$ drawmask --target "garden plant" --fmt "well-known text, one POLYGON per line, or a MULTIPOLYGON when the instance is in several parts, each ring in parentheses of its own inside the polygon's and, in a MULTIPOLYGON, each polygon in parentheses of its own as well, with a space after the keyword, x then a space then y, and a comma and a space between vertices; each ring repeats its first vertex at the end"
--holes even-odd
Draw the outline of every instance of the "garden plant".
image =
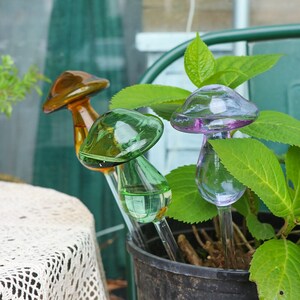
MULTIPOLYGON (((284 113, 276 111, 261 111, 257 119, 251 124, 242 128, 237 132, 232 130, 231 135, 238 138, 211 140, 209 142, 225 167, 239 182, 246 186, 246 190, 243 196, 233 205, 233 209, 244 218, 244 223, 247 228, 235 228, 236 239, 243 242, 244 253, 239 254, 249 257, 250 266, 245 264, 245 268, 249 268, 250 280, 256 282, 259 298, 264 299, 297 299, 300 293, 300 238, 297 226, 300 222, 300 121, 284 113), (271 224, 260 222, 260 211, 261 203, 267 208, 268 212, 281 220, 280 228, 274 228, 271 224), (278 156, 269 145, 269 141, 288 145, 288 150, 284 155, 278 156)), ((257 75, 267 71, 275 65, 283 54, 272 54, 245 56, 227 56, 216 58, 198 35, 187 47, 184 57, 184 65, 186 73, 196 89, 213 84, 223 85, 233 89, 257 75)), ((167 213, 169 217, 187 223, 193 224, 203 222, 216 217, 217 213, 216 207, 201 198, 195 180, 196 164, 178 167, 167 175, 167 179, 172 190, 172 200, 167 213)), ((172 113, 178 109, 192 92, 182 88, 155 84, 137 84, 123 89, 112 98, 110 105, 111 109, 120 108, 133 109, 150 108, 163 119, 170 120, 172 113)), ((210 248, 203 242, 204 253, 209 254, 210 248)), ((206 254, 202 259, 204 264, 208 259, 206 254)))

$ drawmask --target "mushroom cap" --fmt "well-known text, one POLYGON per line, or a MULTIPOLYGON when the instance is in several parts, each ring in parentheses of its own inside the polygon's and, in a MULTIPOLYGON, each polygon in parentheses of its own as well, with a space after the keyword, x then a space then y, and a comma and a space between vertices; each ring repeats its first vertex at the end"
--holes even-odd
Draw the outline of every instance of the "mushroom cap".
POLYGON ((81 71, 65 71, 58 77, 52 86, 47 99, 43 106, 43 111, 46 113, 50 113, 66 106, 69 104, 95 94, 108 87, 110 82, 106 79, 97 77, 88 73, 81 71))
POLYGON ((214 84, 205 86, 198 89, 189 96, 183 105, 172 114, 170 122, 173 127, 178 130, 189 133, 198 133, 207 134, 228 131, 243 127, 253 122, 257 117, 259 112, 257 106, 253 103, 247 100, 235 91, 228 87, 221 85, 214 84))
POLYGON ((79 159, 83 165, 90 169, 111 167, 124 163, 141 155, 152 147, 159 139, 163 132, 163 123, 158 117, 151 115, 145 115, 135 111, 124 109, 114 109, 104 114, 97 119, 92 126, 86 138, 80 148, 79 153, 79 159))

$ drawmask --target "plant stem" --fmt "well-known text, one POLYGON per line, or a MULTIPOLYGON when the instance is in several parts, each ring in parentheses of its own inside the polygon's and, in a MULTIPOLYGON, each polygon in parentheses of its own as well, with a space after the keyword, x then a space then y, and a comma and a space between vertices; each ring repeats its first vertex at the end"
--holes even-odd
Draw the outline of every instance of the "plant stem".
POLYGON ((300 234, 300 230, 294 230, 289 233, 291 234, 298 234, 296 235, 300 234))
POLYGON ((191 264, 200 266, 202 265, 202 261, 195 250, 186 238, 184 234, 180 234, 178 237, 178 244, 186 259, 191 264))
POLYGON ((253 191, 252 191, 248 188, 246 188, 246 195, 247 195, 250 208, 250 211, 255 215, 259 214, 258 213, 258 208, 256 204, 255 197, 253 191))
POLYGON ((220 239, 220 228, 219 221, 217 217, 214 217, 213 220, 214 227, 216 234, 217 239, 220 239))
POLYGON ((293 217, 288 216, 285 220, 284 224, 277 234, 278 238, 280 236, 283 238, 287 238, 296 225, 293 217))
POLYGON ((201 239, 199 235, 198 231, 195 225, 192 225, 192 229, 195 237, 199 245, 204 249, 205 249, 205 245, 201 239))
POLYGON ((235 251, 233 235, 233 228, 231 210, 231 206, 222 206, 224 207, 217 206, 219 218, 220 226, 221 238, 223 246, 225 264, 225 268, 229 269, 235 269, 236 267, 235 251))
POLYGON ((237 225, 233 222, 233 226, 236 231, 238 235, 242 240, 244 244, 248 249, 248 250, 253 252, 255 251, 254 249, 249 243, 242 232, 237 225))

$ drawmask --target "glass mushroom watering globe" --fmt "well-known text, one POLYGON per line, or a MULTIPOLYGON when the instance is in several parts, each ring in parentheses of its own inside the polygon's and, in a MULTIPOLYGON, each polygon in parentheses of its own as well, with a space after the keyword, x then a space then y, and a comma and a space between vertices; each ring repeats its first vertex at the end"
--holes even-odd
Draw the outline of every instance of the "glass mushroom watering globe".
POLYGON ((204 134, 203 142, 197 165, 196 176, 196 183, 201 196, 207 201, 217 206, 219 218, 221 236, 224 252, 225 268, 236 268, 235 253, 231 209, 231 205, 239 199, 245 191, 245 187, 232 176, 225 168, 221 162, 217 154, 209 143, 209 139, 220 139, 231 138, 231 131, 243 127, 252 123, 258 117, 258 110, 255 104, 247 100, 233 90, 225 86, 219 85, 208 85, 197 90, 188 97, 183 106, 173 113, 171 119, 171 125, 176 129, 183 132, 192 133, 200 133, 204 134))
POLYGON ((163 131, 163 124, 158 117, 151 115, 144 115, 138 112, 125 109, 114 109, 99 117, 94 123, 89 132, 87 137, 80 148, 79 157, 83 165, 89 168, 100 165, 104 166, 109 165, 117 166, 118 182, 118 191, 120 196, 123 209, 130 217, 140 223, 148 223, 153 222, 170 259, 177 261, 181 260, 178 247, 172 233, 164 216, 171 198, 171 190, 166 180, 150 163, 142 154, 148 150, 157 142, 163 131))
MULTIPOLYGON (((90 97, 98 93, 109 86, 109 81, 103 78, 99 78, 88 73, 80 71, 65 71, 55 81, 51 89, 47 100, 43 106, 43 111, 46 113, 51 113, 63 108, 66 108, 71 111, 72 115, 74 132, 74 144, 75 152, 78 158, 79 149, 92 125, 99 116, 99 115, 93 108, 90 103, 90 97)), ((120 204, 118 193, 117 174, 113 165, 108 163, 104 165, 96 165, 89 169, 103 173, 109 185, 126 225, 130 233, 141 248, 145 249, 146 247, 143 236, 138 223, 127 215, 123 210, 120 204)))

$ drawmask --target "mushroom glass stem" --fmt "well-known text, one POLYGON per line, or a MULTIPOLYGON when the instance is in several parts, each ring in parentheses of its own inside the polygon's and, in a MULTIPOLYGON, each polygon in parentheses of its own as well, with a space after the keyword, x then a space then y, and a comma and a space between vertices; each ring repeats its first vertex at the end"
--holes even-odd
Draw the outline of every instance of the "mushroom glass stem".
POLYGON ((224 254, 224 264, 225 268, 230 269, 236 269, 237 267, 235 249, 233 231, 232 217, 231 210, 231 206, 217 206, 220 226, 224 230, 220 230, 221 234, 221 238, 224 254))

